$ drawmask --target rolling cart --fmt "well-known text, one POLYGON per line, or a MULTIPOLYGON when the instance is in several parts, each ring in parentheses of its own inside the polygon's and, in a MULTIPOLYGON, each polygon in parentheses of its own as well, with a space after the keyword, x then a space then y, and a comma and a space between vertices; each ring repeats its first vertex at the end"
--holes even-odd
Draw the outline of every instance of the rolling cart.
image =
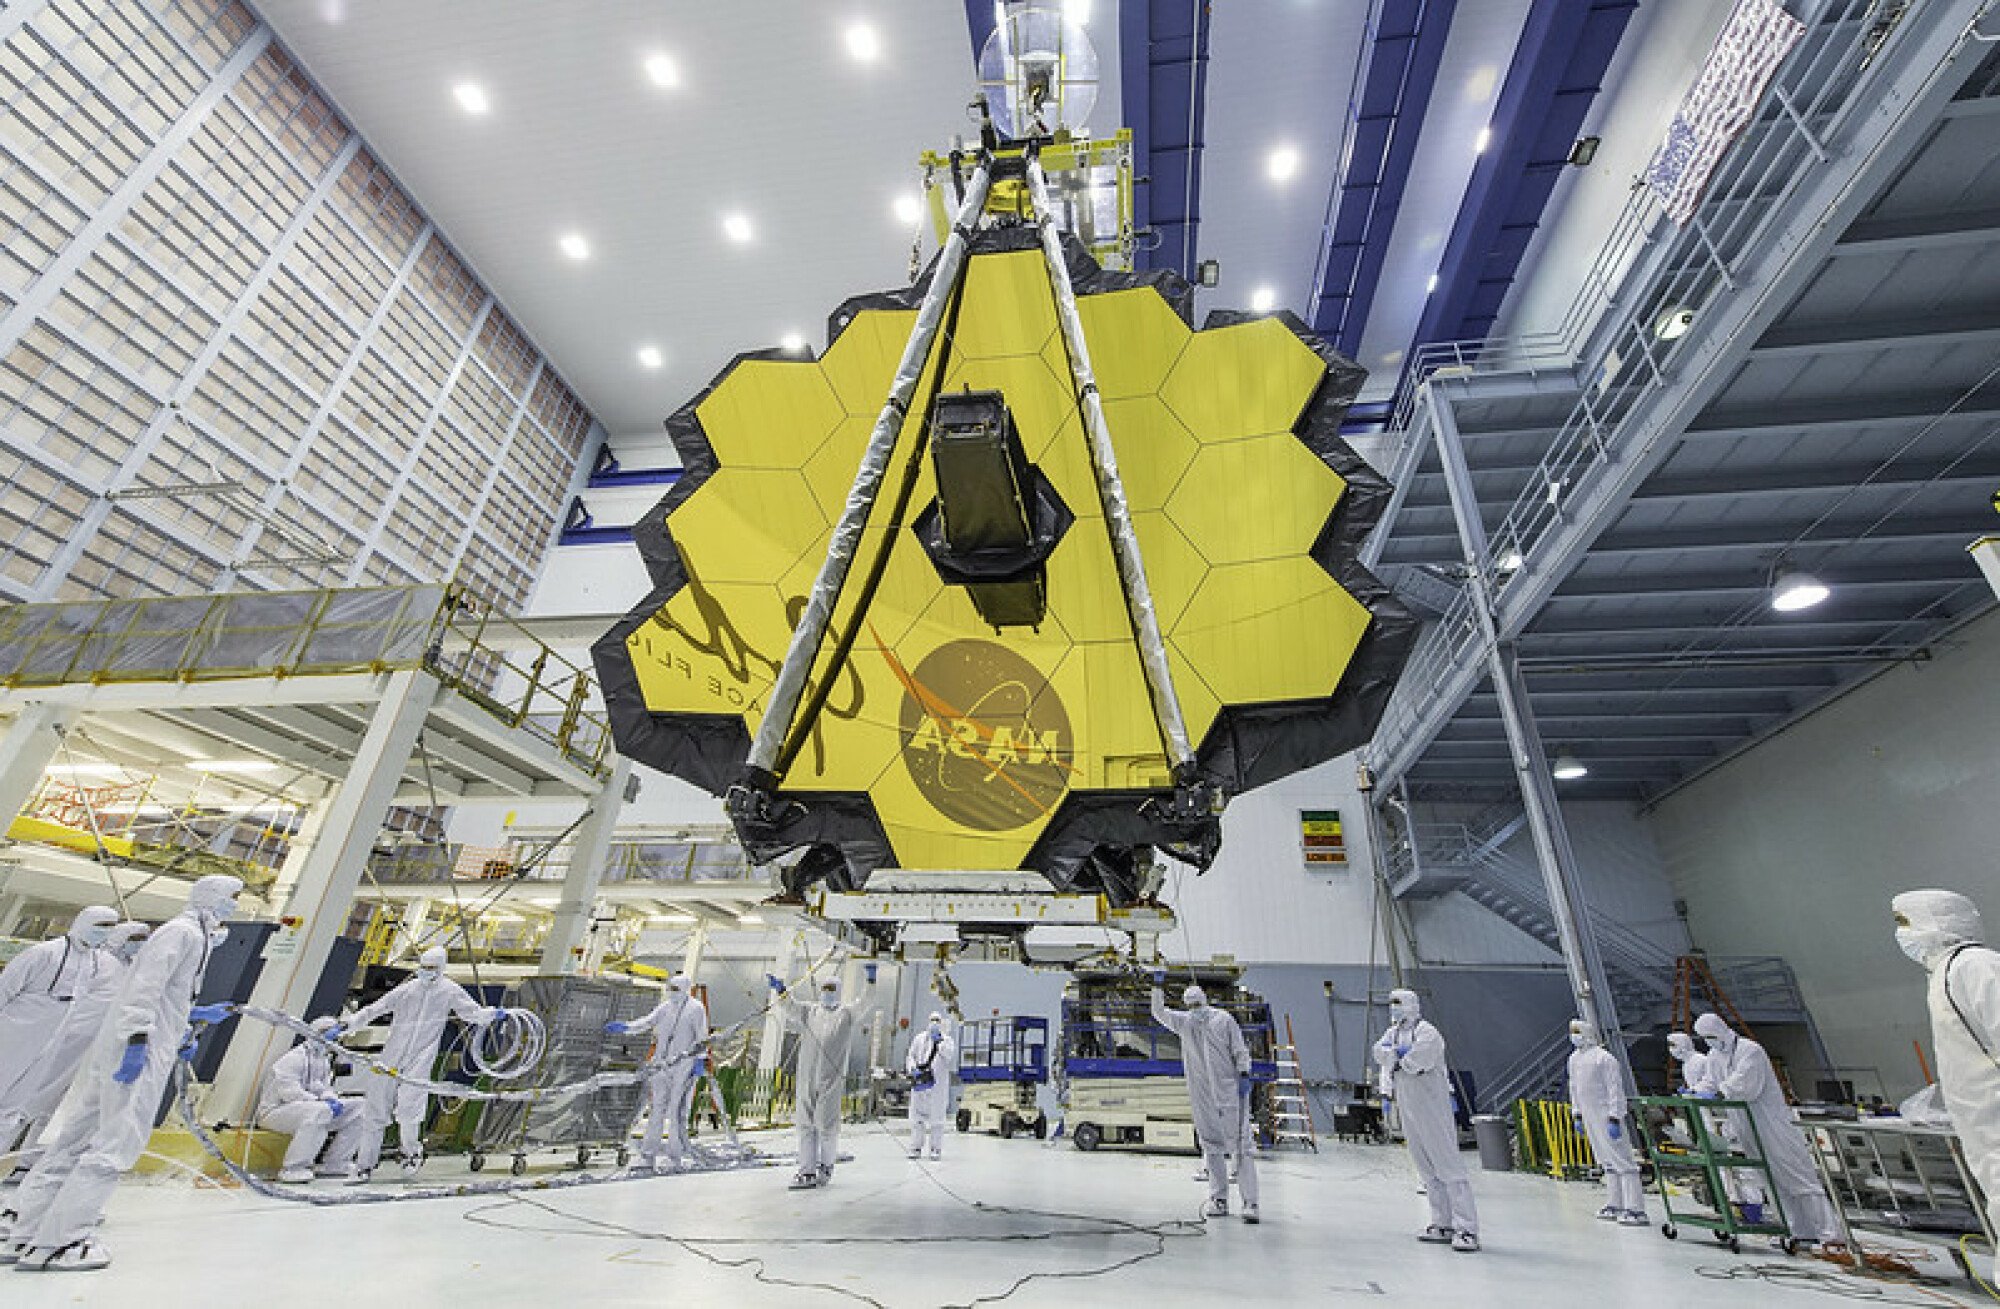
POLYGON ((967 1022, 960 1031, 958 1075, 961 1087, 955 1123, 958 1131, 997 1131, 1004 1139, 1029 1131, 1038 1139, 1047 1137, 1048 1120, 1038 1106, 1038 1088, 1048 1082, 1048 1020, 1039 1017, 1016 1016, 967 1022))
MULTIPOLYGON (((634 1070, 644 1061, 649 1036, 619 1038, 604 1033, 606 1022, 638 1019, 655 1005, 655 993, 627 982, 566 976, 523 979, 516 1003, 539 1014, 547 1027, 548 1045, 532 1082, 522 1089, 553 1087, 581 1081, 601 1072, 634 1070)), ((489 1155, 510 1154, 513 1175, 525 1173, 530 1152, 540 1149, 574 1152, 575 1167, 587 1167, 594 1149, 610 1150, 621 1167, 629 1161, 628 1136, 643 1094, 643 1085, 633 1084, 598 1088, 550 1100, 498 1101, 486 1104, 477 1124, 468 1165, 474 1173, 484 1169, 489 1155)))
POLYGON ((1743 1101, 1670 1097, 1635 1097, 1630 1103, 1638 1109, 1640 1138, 1654 1167, 1666 1219, 1661 1230, 1668 1239, 1676 1239, 1681 1225, 1705 1228, 1733 1252, 1741 1252, 1741 1235, 1767 1235, 1779 1238, 1788 1254, 1795 1248, 1757 1131, 1743 1101), (1764 1214, 1778 1221, 1748 1221, 1728 1197, 1727 1174, 1761 1173, 1765 1190, 1764 1214), (1746 1140, 1731 1143, 1711 1116, 1734 1111, 1747 1129, 1746 1140), (1706 1199, 1705 1209, 1674 1206, 1672 1182, 1693 1183, 1689 1191, 1706 1199))

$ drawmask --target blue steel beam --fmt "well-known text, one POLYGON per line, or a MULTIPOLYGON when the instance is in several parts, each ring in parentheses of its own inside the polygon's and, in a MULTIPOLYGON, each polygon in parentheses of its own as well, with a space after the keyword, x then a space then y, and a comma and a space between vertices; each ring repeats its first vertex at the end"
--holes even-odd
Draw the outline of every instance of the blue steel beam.
POLYGON ((1310 317, 1313 327, 1349 357, 1357 355, 1403 196, 1457 0, 1378 0, 1349 111, 1344 158, 1329 201, 1314 278, 1310 317))
POLYGON ((1134 135, 1134 170, 1146 183, 1135 187, 1134 227, 1157 238, 1150 246, 1142 240, 1136 262, 1140 268, 1173 268, 1192 281, 1196 276, 1201 160, 1204 138, 1206 76, 1211 26, 1208 0, 1123 0, 1118 9, 1123 120, 1134 135))
POLYGON ((1489 149, 1477 159, 1412 345, 1484 338, 1490 331, 1638 0, 1534 0, 1491 120, 1489 149))
POLYGON ((986 42, 996 27, 995 0, 965 0, 965 8, 974 64, 976 66, 986 42))

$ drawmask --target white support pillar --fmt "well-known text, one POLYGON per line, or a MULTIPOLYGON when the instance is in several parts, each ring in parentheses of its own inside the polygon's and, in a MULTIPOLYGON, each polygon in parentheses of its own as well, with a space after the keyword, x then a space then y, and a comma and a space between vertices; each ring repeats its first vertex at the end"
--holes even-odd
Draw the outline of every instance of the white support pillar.
POLYGON ((619 756, 591 804, 589 811, 574 835, 560 900, 554 911, 554 920, 544 940, 538 968, 545 975, 560 975, 577 971, 579 950, 590 927, 604 866, 623 805, 631 769, 631 761, 619 756))
POLYGON ((704 956, 709 937, 709 930, 706 921, 700 921, 689 934, 685 943, 681 972, 689 978, 691 988, 699 983, 699 972, 704 956))
MULTIPOLYGON (((781 1060, 785 1025, 785 1016, 782 1008, 774 1004, 766 1015, 760 1048, 758 1068, 760 1079, 777 1069, 781 1060)), ((771 969, 771 973, 790 984, 793 979, 789 976, 795 964, 800 933, 796 930, 780 932, 779 948, 771 969)))
MULTIPOLYGON (((346 925, 364 867, 441 685, 430 673, 408 670, 391 674, 343 780, 326 802, 321 829, 301 868, 289 904, 289 914, 301 919, 288 955, 267 959, 250 1001, 255 1005, 301 1016, 326 967, 334 941, 346 925)), ((205 1107, 211 1120, 246 1122, 253 1111, 258 1083, 267 1065, 292 1044, 292 1036, 261 1023, 243 1022, 231 1043, 205 1107)))
POLYGON ((0 837, 32 796, 48 766, 56 757, 61 747, 62 736, 76 720, 79 711, 71 707, 32 703, 22 708, 0 741, 0 837))
MULTIPOLYGON (((420 897, 409 901, 404 907, 398 927, 400 941, 392 949, 386 962, 391 963, 404 956, 414 958, 426 946, 426 928, 432 904, 430 898, 420 897)), ((443 940, 437 944, 447 944, 443 940)))
POLYGON ((286 855, 277 870, 274 882, 265 898, 267 905, 281 916, 291 912, 291 900, 304 868, 321 833, 330 804, 330 800, 322 800, 304 808, 300 816, 300 827, 287 842, 286 855))
POLYGON ((23 894, 11 894, 0 898, 0 937, 10 936, 15 931, 27 902, 27 897, 23 894))

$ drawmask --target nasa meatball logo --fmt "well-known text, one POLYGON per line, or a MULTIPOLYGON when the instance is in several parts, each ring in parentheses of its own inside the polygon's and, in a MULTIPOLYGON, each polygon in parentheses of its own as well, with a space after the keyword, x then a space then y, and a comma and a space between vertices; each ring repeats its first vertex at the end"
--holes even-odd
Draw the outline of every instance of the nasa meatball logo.
POLYGON ((991 641, 967 639, 944 644, 920 661, 906 678, 900 713, 901 756, 920 793, 939 813, 962 826, 983 831, 1007 831, 1047 816, 1061 799, 1072 775, 1073 739, 1067 711, 1045 677, 1026 659, 991 641))

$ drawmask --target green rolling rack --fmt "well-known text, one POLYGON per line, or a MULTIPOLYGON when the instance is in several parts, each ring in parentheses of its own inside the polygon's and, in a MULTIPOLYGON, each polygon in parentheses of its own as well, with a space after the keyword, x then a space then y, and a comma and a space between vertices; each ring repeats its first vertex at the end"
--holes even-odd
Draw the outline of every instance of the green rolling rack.
POLYGON ((1676 1239, 1681 1225, 1706 1228, 1733 1252, 1740 1252, 1742 1234, 1777 1236, 1788 1254, 1794 1245, 1754 1121, 1743 1101, 1673 1097, 1635 1097, 1629 1102, 1636 1108, 1641 1140, 1653 1166, 1666 1219, 1661 1230, 1668 1239, 1676 1239), (1778 1221, 1747 1222, 1729 1199, 1725 1177, 1731 1173, 1761 1173, 1766 1194, 1763 1214, 1778 1221), (1702 1181, 1713 1212, 1685 1207, 1676 1211, 1669 1181, 1702 1181), (1732 1143, 1721 1134, 1710 1115, 1736 1111, 1747 1130, 1747 1141, 1732 1143))

